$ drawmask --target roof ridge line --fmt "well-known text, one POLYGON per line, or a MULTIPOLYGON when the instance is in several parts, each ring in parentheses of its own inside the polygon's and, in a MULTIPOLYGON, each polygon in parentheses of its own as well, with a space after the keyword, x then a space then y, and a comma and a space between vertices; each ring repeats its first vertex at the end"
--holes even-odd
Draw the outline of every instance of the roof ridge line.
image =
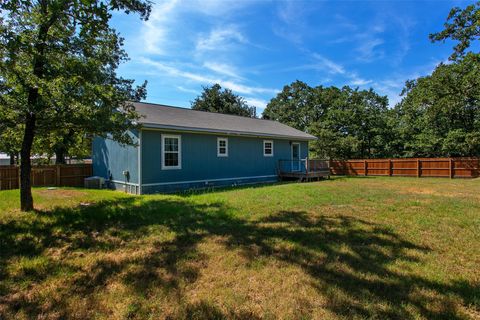
POLYGON ((243 116, 239 115, 222 113, 218 112, 214 112, 202 110, 195 110, 191 108, 176 106, 169 105, 157 103, 148 102, 140 101, 131 101, 129 102, 135 103, 139 103, 146 104, 163 107, 186 110, 187 111, 200 112, 212 114, 216 114, 228 116, 237 117, 248 119, 266 121, 272 122, 276 122, 280 123, 284 125, 284 124, 276 120, 268 119, 264 119, 255 117, 255 118, 243 116))

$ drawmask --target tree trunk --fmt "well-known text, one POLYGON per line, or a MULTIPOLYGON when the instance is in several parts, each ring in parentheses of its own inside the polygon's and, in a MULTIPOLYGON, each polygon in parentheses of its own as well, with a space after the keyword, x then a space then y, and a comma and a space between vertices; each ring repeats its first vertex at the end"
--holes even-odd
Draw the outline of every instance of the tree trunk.
POLYGON ((29 211, 33 210, 33 199, 31 189, 31 151, 33 143, 35 128, 35 114, 29 114, 26 119, 25 126, 24 134, 21 151, 20 181, 20 193, 21 211, 29 211))
MULTIPOLYGON (((25 117, 25 127, 21 150, 20 181, 20 201, 21 211, 28 211, 33 210, 33 199, 31 189, 31 151, 34 139, 36 126, 36 116, 35 112, 39 111, 38 107, 39 101, 39 90, 37 86, 28 87, 28 111, 25 117)), ((56 21, 57 16, 51 16, 46 23, 40 24, 38 32, 38 40, 34 45, 36 53, 33 59, 33 74, 39 79, 44 79, 45 55, 46 41, 49 29, 56 21)), ((48 17, 48 1, 40 1, 40 11, 44 18, 48 17)))
POLYGON ((10 165, 15 165, 15 155, 14 153, 10 153, 10 165))
POLYGON ((56 158, 55 160, 55 164, 66 164, 65 155, 66 151, 64 147, 62 146, 55 149, 55 154, 56 158))

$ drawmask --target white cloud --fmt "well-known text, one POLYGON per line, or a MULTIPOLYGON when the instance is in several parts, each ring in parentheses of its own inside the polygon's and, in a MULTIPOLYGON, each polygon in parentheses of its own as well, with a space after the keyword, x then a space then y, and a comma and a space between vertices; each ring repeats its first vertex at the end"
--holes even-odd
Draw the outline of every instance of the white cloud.
POLYGON ((362 26, 357 24, 345 16, 339 15, 334 16, 335 21, 328 30, 327 34, 328 34, 333 38, 326 42, 331 45, 350 44, 350 46, 347 50, 355 54, 354 59, 363 62, 371 62, 385 57, 385 51, 383 45, 385 42, 382 35, 386 32, 386 27, 383 16, 377 17, 368 22, 367 26, 362 26))
MULTIPOLYGON (((175 37, 178 30, 179 21, 182 21, 177 17, 189 14, 200 14, 206 16, 220 16, 224 17, 230 14, 237 13, 242 8, 253 3, 252 1, 238 1, 238 2, 218 0, 191 0, 187 1, 173 0, 162 0, 153 5, 149 20, 144 22, 140 31, 140 37, 143 43, 143 48, 144 53, 157 54, 166 54, 169 46, 178 41, 175 37)), ((217 40, 222 37, 233 37, 242 40, 242 35, 237 30, 236 34, 231 26, 225 30, 219 29, 214 33, 209 36, 213 37, 205 43, 206 47, 210 46, 215 46, 217 40)))
POLYGON ((378 37, 374 37, 370 34, 365 34, 359 37, 359 44, 355 50, 357 53, 357 60, 368 62, 383 58, 385 54, 383 50, 379 50, 379 48, 384 42, 384 40, 378 37))
POLYGON ((278 7, 277 14, 279 19, 283 22, 289 25, 296 25, 302 23, 304 12, 305 11, 301 3, 297 1, 283 1, 285 2, 280 2, 280 6, 278 7))
POLYGON ((177 89, 183 92, 195 94, 199 94, 200 92, 201 91, 197 90, 186 88, 182 86, 176 86, 177 89))
POLYGON ((350 85, 355 86, 363 87, 373 83, 372 80, 363 78, 359 76, 357 72, 347 70, 343 65, 328 58, 320 54, 316 53, 311 53, 310 56, 314 59, 313 63, 303 65, 291 68, 288 68, 282 71, 308 70, 312 70, 322 72, 323 79, 319 83, 327 83, 332 82, 336 79, 341 78, 343 83, 350 85), (329 74, 326 77, 324 73, 329 74))
POLYGON ((268 88, 244 85, 233 81, 221 79, 206 75, 192 72, 188 71, 184 71, 172 66, 146 58, 140 58, 140 62, 146 65, 154 67, 158 70, 164 72, 173 77, 183 78, 184 79, 202 84, 212 84, 217 83, 224 87, 241 94, 260 94, 264 93, 275 94, 279 92, 277 89, 268 88))
POLYGON ((141 35, 144 45, 144 49, 147 53, 160 54, 164 53, 164 45, 167 41, 167 38, 170 33, 169 24, 174 15, 174 11, 178 4, 178 0, 167 0, 157 5, 153 6, 149 20, 144 22, 142 28, 141 35))
POLYGON ((253 106, 259 108, 264 109, 268 103, 266 100, 249 97, 245 98, 245 99, 250 106, 253 106))
POLYGON ((237 26, 233 25, 224 26, 218 27, 210 31, 209 35, 202 35, 198 40, 196 46, 196 50, 201 52, 213 50, 217 51, 228 50, 232 48, 232 46, 238 43, 243 44, 247 43, 247 40, 243 34, 239 31, 237 26))
POLYGON ((361 77, 355 72, 347 71, 344 66, 340 64, 317 53, 313 53, 312 55, 319 63, 312 65, 316 68, 320 70, 325 70, 329 73, 333 75, 338 75, 342 76, 347 79, 347 83, 354 86, 361 86, 359 87, 365 86, 373 82, 372 80, 365 79, 361 77))
POLYGON ((372 83, 372 80, 368 80, 361 78, 356 77, 351 80, 350 84, 354 86, 364 86, 369 84, 372 83))
POLYGON ((398 26, 398 41, 397 39, 398 46, 397 50, 392 56, 392 63, 396 66, 400 64, 409 51, 411 47, 410 42, 410 38, 411 28, 416 24, 414 20, 407 16, 398 17, 400 16, 394 16, 394 20, 398 26))
MULTIPOLYGON (((290 1, 279 1, 278 3, 277 12, 278 22, 273 24, 272 31, 278 36, 298 45, 302 43, 304 36, 308 33, 304 32, 308 29, 306 22, 306 17, 311 11, 311 5, 308 5, 301 1, 288 0, 290 1)), ((316 2, 317 6, 320 2, 316 2)))
POLYGON ((222 63, 219 63, 208 61, 203 64, 204 67, 217 73, 235 78, 241 78, 238 74, 238 72, 234 66, 222 63))
POLYGON ((317 66, 321 68, 325 68, 329 73, 336 74, 345 74, 346 72, 343 66, 317 53, 315 53, 312 55, 317 61, 321 63, 317 66))
POLYGON ((354 59, 361 62, 368 63, 387 58, 392 65, 396 66, 400 64, 410 49, 410 31, 415 22, 410 15, 402 15, 397 12, 387 12, 375 15, 366 25, 359 25, 344 16, 337 15, 334 17, 336 21, 330 31, 333 38, 326 42, 331 45, 346 44, 350 43, 348 50, 354 53, 354 59), (396 45, 385 46, 386 40, 386 32, 392 29, 389 36, 396 45))
POLYGON ((244 94, 261 94, 263 93, 276 94, 280 91, 276 89, 248 86, 237 83, 230 81, 226 81, 220 80, 218 83, 225 87, 237 92, 244 94))
POLYGON ((248 1, 236 1, 214 0, 190 0, 182 2, 186 10, 196 11, 208 16, 220 17, 224 17, 228 15, 237 14, 239 10, 240 10, 247 6, 254 4, 255 1, 250 0, 248 1))
POLYGON ((260 116, 263 112, 265 109, 268 102, 262 99, 247 97, 245 99, 248 105, 251 106, 255 107, 256 109, 257 116, 260 116))
POLYGON ((442 62, 438 60, 433 60, 431 63, 418 67, 410 73, 399 73, 391 75, 387 78, 378 80, 373 83, 375 90, 381 94, 387 95, 389 99, 389 106, 394 107, 397 103, 401 101, 400 93, 404 87, 406 81, 418 78, 427 75, 431 74, 438 64, 442 62))

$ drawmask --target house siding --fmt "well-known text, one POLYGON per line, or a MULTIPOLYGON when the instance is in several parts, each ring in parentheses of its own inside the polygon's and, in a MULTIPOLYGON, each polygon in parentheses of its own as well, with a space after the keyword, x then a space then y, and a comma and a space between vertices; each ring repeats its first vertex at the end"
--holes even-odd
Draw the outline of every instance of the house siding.
POLYGON ((274 139, 237 136, 233 136, 179 132, 176 133, 143 129, 142 134, 142 141, 141 145, 142 151, 142 193, 171 192, 202 187, 218 186, 277 181, 276 167, 279 159, 291 159, 291 149, 290 142, 300 142, 300 157, 305 159, 308 155, 308 142, 304 141, 274 139), (174 134, 181 135, 182 169, 161 170, 161 134, 174 134), (217 141, 218 137, 228 137, 228 157, 217 157, 217 141), (274 155, 265 157, 263 153, 263 140, 272 140, 274 144, 274 155))
POLYGON ((132 138, 135 145, 123 145, 108 138, 97 137, 93 140, 92 147, 92 152, 93 174, 104 178, 111 181, 109 187, 114 189, 123 190, 132 193, 139 193, 138 155, 139 134, 137 130, 128 132, 132 138), (123 171, 129 171, 129 177, 126 181, 123 171))

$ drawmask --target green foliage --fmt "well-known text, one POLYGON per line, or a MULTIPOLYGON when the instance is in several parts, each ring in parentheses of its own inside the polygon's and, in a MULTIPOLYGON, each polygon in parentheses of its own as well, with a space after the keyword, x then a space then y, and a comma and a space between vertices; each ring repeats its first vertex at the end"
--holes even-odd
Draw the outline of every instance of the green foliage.
POLYGON ((55 156, 55 162, 58 164, 62 164, 66 163, 66 158, 74 158, 81 159, 88 158, 91 154, 91 143, 92 139, 90 135, 84 132, 77 132, 71 129, 58 129, 49 134, 42 137, 37 137, 33 147, 33 153, 45 156, 47 160, 55 156))
POLYGON ((320 138, 311 144, 314 156, 324 158, 348 158, 381 157, 385 155, 384 149, 387 126, 388 103, 387 98, 379 95, 372 90, 358 90, 346 86, 341 89, 334 87, 324 87, 320 86, 313 88, 300 81, 296 81, 290 85, 285 86, 282 92, 270 101, 263 114, 264 118, 279 121, 301 130, 306 131, 320 138))
POLYGON ((112 1, 109 6, 100 1, 91 2, 49 1, 5 1, 0 7, 4 15, 0 32, 0 44, 2 85, 8 96, 0 98, 5 113, 15 114, 13 120, 17 123, 25 123, 26 114, 34 114, 36 118, 36 132, 38 136, 48 134, 57 129, 60 122, 64 128, 81 129, 93 133, 103 135, 107 132, 112 132, 115 138, 124 142, 129 142, 129 137, 123 133, 137 117, 132 107, 123 102, 130 100, 139 100, 145 96, 145 86, 133 87, 134 80, 127 80, 117 76, 115 71, 119 64, 127 59, 127 55, 121 48, 123 40, 108 24, 111 14, 109 10, 117 8, 138 12, 145 17, 150 7, 137 1, 112 1), (120 106, 123 112, 116 112, 120 106), (32 100, 32 95, 39 96, 32 100))
POLYGON ((120 10, 127 12, 139 13, 142 18, 147 18, 150 11, 150 2, 136 0, 87 1, 57 0, 7 0, 0 3, 0 123, 6 122, 6 127, 15 130, 23 126, 21 150, 21 188, 22 210, 32 210, 33 204, 30 189, 30 158, 35 140, 48 138, 52 134, 60 134, 65 130, 81 135, 85 133, 104 136, 109 132, 115 140, 125 143, 133 143, 125 131, 135 126, 138 115, 129 101, 145 98, 145 84, 135 88, 133 80, 123 79, 116 74, 116 68, 128 57, 122 48, 123 40, 116 31, 108 25, 113 11, 120 10))
POLYGON ((480 55, 469 53, 464 57, 451 64, 440 64, 431 75, 407 83, 404 92, 404 98, 394 111, 397 115, 400 135, 405 144, 404 156, 474 156, 480 154, 479 136, 480 130, 480 55))
POLYGON ((468 6, 463 10, 458 7, 454 7, 450 12, 447 18, 447 21, 444 25, 445 29, 439 33, 430 34, 430 38, 432 42, 439 41, 444 41, 449 38, 459 42, 454 48, 454 51, 450 57, 451 61, 464 56, 466 50, 471 46, 471 42, 480 39, 480 1, 475 3, 468 6))
POLYGON ((254 107, 249 107, 245 100, 245 99, 235 94, 229 89, 223 89, 219 84, 215 84, 210 87, 204 87, 201 95, 196 98, 191 104, 191 108, 195 110, 213 112, 226 114, 230 114, 248 117, 256 118, 256 112, 254 107))
MULTIPOLYGON (((263 113, 263 118, 265 119, 276 120, 302 131, 307 131, 309 126, 314 120, 316 117, 316 111, 319 111, 324 106, 319 102, 317 106, 314 99, 314 89, 310 87, 304 82, 297 80, 291 84, 284 86, 283 90, 274 98, 269 103, 263 113)), ((319 95, 317 98, 322 99, 319 95)))
POLYGON ((19 154, 21 147, 21 135, 19 135, 17 130, 21 129, 19 128, 14 128, 16 129, 9 128, 5 128, 0 133, 0 151, 9 155, 13 155, 17 156, 19 154))
POLYGON ((392 109, 387 108, 388 100, 371 90, 361 90, 344 87, 340 89, 335 87, 326 88, 321 86, 313 88, 302 82, 298 81, 284 87, 283 91, 270 101, 263 115, 267 119, 273 119, 310 133, 319 138, 311 144, 313 156, 323 158, 366 158, 401 157, 480 156, 480 54, 469 53, 449 64, 440 64, 431 75, 406 82, 402 101, 392 109))

